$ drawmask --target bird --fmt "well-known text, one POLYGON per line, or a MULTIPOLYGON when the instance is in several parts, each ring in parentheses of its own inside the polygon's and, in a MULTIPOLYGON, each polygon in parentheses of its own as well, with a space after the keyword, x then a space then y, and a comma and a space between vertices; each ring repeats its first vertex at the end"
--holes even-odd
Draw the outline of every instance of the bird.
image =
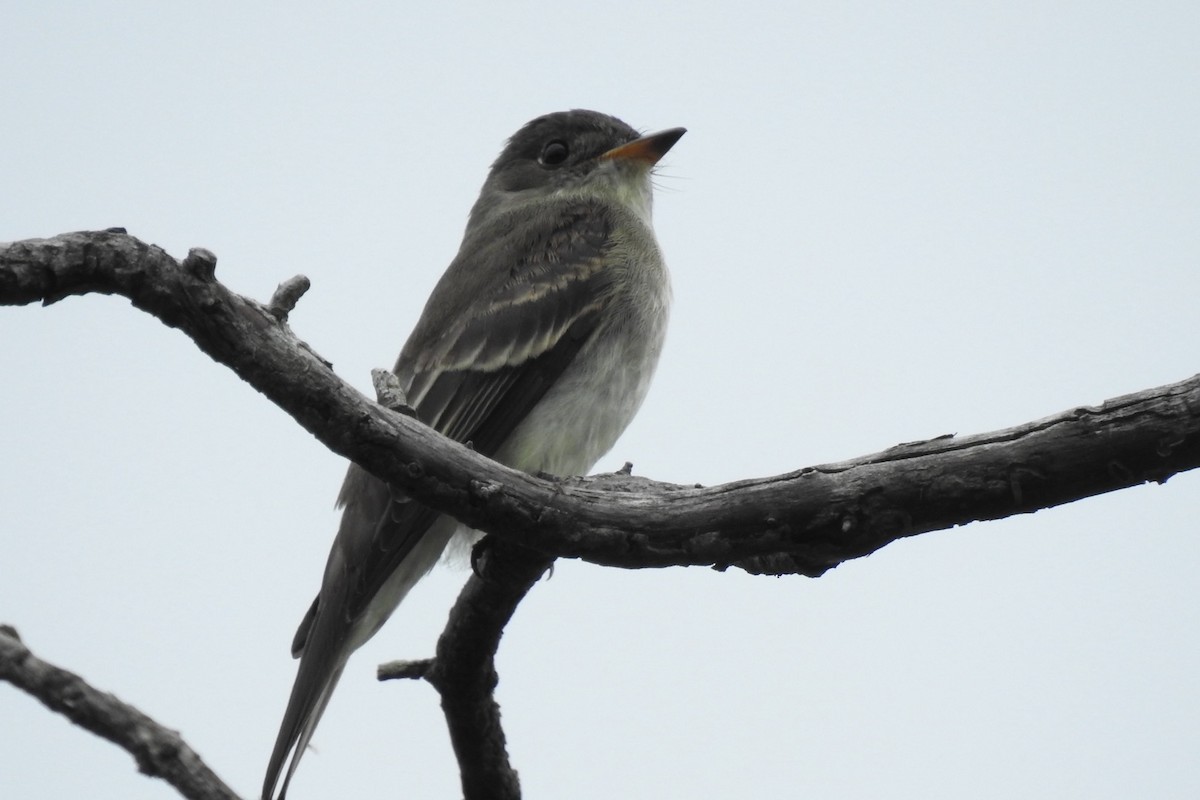
MULTIPOLYGON (((618 118, 594 111, 577 109, 538 116, 512 135, 493 164, 469 214, 460 249, 433 290, 393 370, 418 421, 515 470, 559 476, 583 475, 613 446, 644 400, 663 347, 671 296, 669 276, 652 227, 652 175, 658 162, 686 132, 678 127, 645 136, 618 118)), ((454 537, 471 541, 474 531, 398 492, 354 463, 350 465, 337 501, 343 512, 317 595, 296 632, 291 653, 300 663, 265 775, 261 798, 282 800, 351 654, 378 632, 414 584, 430 570, 454 537)))

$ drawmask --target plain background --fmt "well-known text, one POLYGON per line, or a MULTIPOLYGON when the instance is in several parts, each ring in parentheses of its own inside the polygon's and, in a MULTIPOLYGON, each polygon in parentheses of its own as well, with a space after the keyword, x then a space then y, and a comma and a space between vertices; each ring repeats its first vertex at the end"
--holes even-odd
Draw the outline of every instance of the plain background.
MULTIPOLYGON (((675 307, 664 361, 643 412, 598 471, 630 462, 653 479, 711 484, 867 454, 907 440, 997 429, 1193 375, 1200 366, 1200 7, 1193 2, 1075 3, 694 3, 615 0, 602 4, 311 4, 7 3, 0 60, 0 240, 119 225, 181 257, 194 245, 218 254, 218 277, 236 291, 265 300, 279 281, 303 272, 314 284, 290 320, 298 334, 367 392, 371 367, 390 366, 436 278, 455 252, 468 209, 504 139, 534 115, 572 107, 598 108, 643 129, 690 128, 660 170, 655 223, 674 275, 675 307)), ((500 649, 500 701, 527 797, 1106 798, 1200 796, 1199 475, 1188 475, 1025 517, 921 536, 812 580, 759 578, 702 569, 626 572, 564 562, 523 604, 500 649)), ((92 296, 44 308, 0 308, 0 614, 40 656, 70 668, 181 732, 220 775, 254 797, 294 673, 288 643, 316 588, 336 519, 331 505, 346 465, 183 336, 117 299, 92 296)), ((428 655, 465 573, 440 568, 351 664, 294 785, 293 799, 458 797, 457 776, 433 691, 419 684, 376 684, 377 662, 428 655)), ((170 787, 137 774, 129 756, 0 685, 0 797, 169 799, 170 787)))

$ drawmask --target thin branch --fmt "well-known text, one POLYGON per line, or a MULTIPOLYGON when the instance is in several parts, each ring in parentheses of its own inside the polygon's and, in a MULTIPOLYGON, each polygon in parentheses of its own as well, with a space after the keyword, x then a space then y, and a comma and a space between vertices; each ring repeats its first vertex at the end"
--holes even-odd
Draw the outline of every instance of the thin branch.
MULTIPOLYGON (((1163 482, 1172 474, 1200 466, 1200 377, 1005 430, 968 437, 940 437, 846 462, 812 467, 788 474, 706 488, 685 488, 650 482, 629 485, 621 475, 557 482, 507 469, 362 396, 257 304, 227 290, 207 270, 185 269, 162 250, 120 233, 74 233, 0 246, 0 303, 52 302, 73 294, 120 293, 170 326, 181 328, 206 352, 270 398, 331 449, 356 462, 400 490, 480 530, 511 538, 547 554, 630 568, 681 565, 737 566, 752 572, 819 575, 842 561, 868 554, 901 537, 1041 509, 1149 481, 1163 482)), ((208 264, 211 255, 194 251, 187 261, 208 264)))
POLYGON ((286 322, 289 315, 301 298, 311 286, 309 279, 302 275, 297 275, 280 283, 267 306, 267 311, 280 322, 286 322))
POLYGON ((165 780, 189 800, 237 800, 238 796, 221 780, 183 740, 178 733, 162 726, 132 706, 94 688, 77 675, 38 658, 23 644, 12 627, 0 624, 0 678, 29 693, 53 711, 65 716, 74 723, 118 745, 132 755, 142 773, 165 780))
POLYGON ((423 680, 432 668, 434 663, 434 659, 417 659, 413 660, 405 659, 403 660, 396 660, 379 665, 377 669, 377 677, 378 681, 401 680, 423 680))
POLYGON ((494 660, 503 631, 522 599, 553 562, 553 558, 507 541, 488 536, 477 545, 476 574, 468 581, 451 612, 449 621, 438 642, 434 664, 425 679, 437 688, 460 769, 464 800, 520 800, 518 775, 509 762, 499 706, 493 696, 498 680, 494 660))
POLYGON ((523 598, 552 564, 554 558, 497 537, 485 537, 475 548, 473 558, 474 571, 452 608, 445 628, 438 641, 435 658, 415 661, 397 661, 381 665, 376 672, 379 680, 424 679, 438 691, 460 771, 464 800, 520 800, 519 779, 509 760, 499 707, 493 696, 498 680, 494 660, 502 633, 523 598))

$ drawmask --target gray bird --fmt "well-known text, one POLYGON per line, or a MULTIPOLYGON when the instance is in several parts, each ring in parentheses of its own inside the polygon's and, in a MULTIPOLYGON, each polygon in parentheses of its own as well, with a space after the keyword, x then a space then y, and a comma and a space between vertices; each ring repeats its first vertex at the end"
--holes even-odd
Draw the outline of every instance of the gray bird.
MULTIPOLYGON (((670 295, 668 275, 651 226, 652 168, 685 132, 681 127, 642 137, 623 121, 594 111, 576 110, 541 116, 518 130, 496 160, 470 213, 460 250, 436 286, 394 369, 418 418, 449 438, 471 443, 475 450, 513 468, 562 476, 585 474, 613 445, 643 402, 664 341, 670 295)), ((400 496, 357 465, 351 465, 337 501, 344 513, 325 568, 320 592, 299 626, 291 649, 300 666, 266 773, 262 797, 271 800, 286 762, 288 766, 278 798, 282 799, 351 653, 376 634, 413 585, 432 568, 453 537, 473 535, 453 519, 400 496)))

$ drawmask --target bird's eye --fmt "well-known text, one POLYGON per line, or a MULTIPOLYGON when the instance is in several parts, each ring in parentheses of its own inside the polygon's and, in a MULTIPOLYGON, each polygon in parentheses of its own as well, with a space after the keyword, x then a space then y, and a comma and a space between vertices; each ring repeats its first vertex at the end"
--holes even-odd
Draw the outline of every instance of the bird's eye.
POLYGON ((567 145, 561 140, 552 140, 544 146, 538 159, 540 164, 544 166, 553 167, 560 165, 567 159, 569 152, 567 145))

